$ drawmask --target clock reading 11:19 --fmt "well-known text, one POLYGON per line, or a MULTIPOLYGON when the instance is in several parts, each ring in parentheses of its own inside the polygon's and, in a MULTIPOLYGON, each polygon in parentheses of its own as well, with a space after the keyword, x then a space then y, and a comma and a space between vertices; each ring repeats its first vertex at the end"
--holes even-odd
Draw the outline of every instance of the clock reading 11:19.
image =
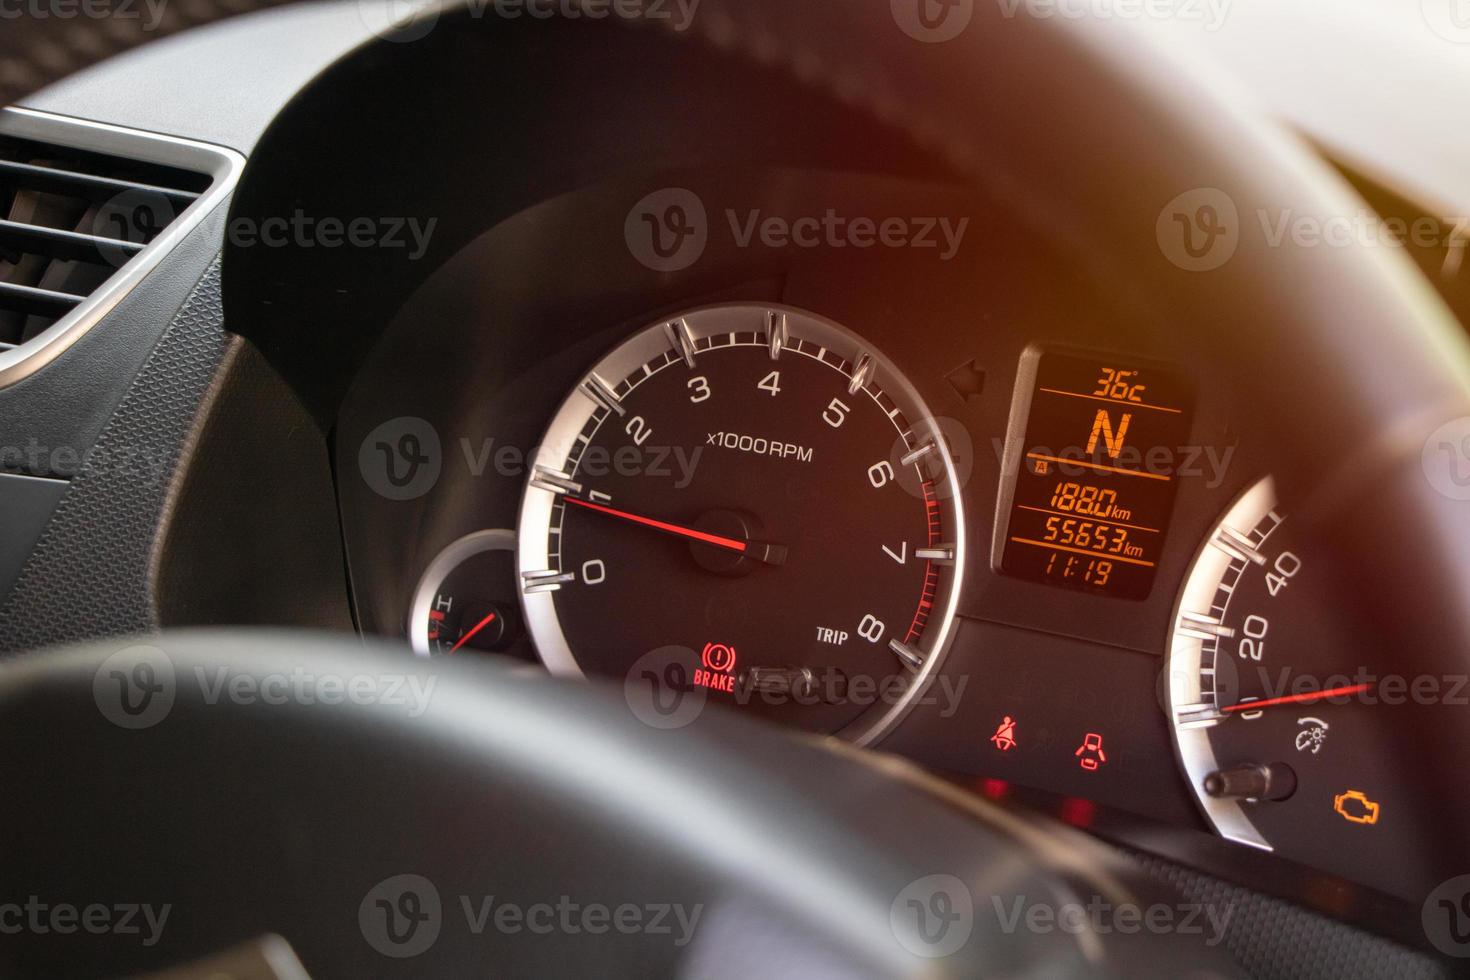
POLYGON ((1175 468, 1190 430, 1189 393, 1181 377, 1168 369, 1131 363, 1125 358, 1045 352, 1031 355, 1035 372, 1004 538, 1001 571, 1025 579, 1131 599, 1146 599, 1152 585, 1177 487, 1175 468))

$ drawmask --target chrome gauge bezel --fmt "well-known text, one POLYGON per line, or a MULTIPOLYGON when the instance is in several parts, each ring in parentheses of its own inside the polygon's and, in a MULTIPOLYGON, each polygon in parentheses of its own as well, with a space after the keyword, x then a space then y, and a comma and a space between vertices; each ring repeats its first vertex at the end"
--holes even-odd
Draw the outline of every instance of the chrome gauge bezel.
MULTIPOLYGON (((585 676, 566 640, 555 606, 556 582, 528 590, 526 578, 554 569, 550 546, 556 492, 538 484, 538 473, 567 474, 575 442, 604 403, 597 396, 598 388, 610 389, 660 355, 684 356, 683 347, 724 335, 756 334, 758 343, 770 346, 773 332, 768 323, 784 324, 785 335, 820 345, 823 352, 838 356, 850 370, 840 369, 829 360, 821 361, 850 379, 854 370, 867 372, 863 390, 876 401, 885 394, 909 422, 907 433, 900 432, 911 448, 927 440, 935 443, 948 486, 940 496, 950 527, 945 539, 955 550, 946 593, 931 615, 916 650, 923 658, 904 694, 892 704, 876 704, 837 735, 858 744, 870 744, 891 730, 935 680, 952 638, 967 554, 964 511, 951 446, 921 396, 893 362, 856 334, 836 322, 795 307, 774 304, 736 303, 702 307, 665 318, 639 330, 592 366, 555 413, 538 450, 523 493, 518 525, 518 589, 527 628, 544 665, 554 674, 577 677, 585 676)), ((784 356, 803 356, 793 351, 784 356)))
POLYGON ((1242 494, 1211 529, 1192 562, 1171 619, 1173 627, 1166 664, 1171 729, 1180 764, 1190 783, 1191 790, 1207 819, 1223 838, 1268 851, 1274 849, 1253 824, 1238 800, 1208 796, 1202 788, 1205 777, 1220 769, 1208 731, 1222 720, 1217 712, 1201 709, 1202 705, 1213 704, 1214 691, 1204 691, 1203 677, 1215 676, 1216 662, 1205 663, 1210 635, 1199 627, 1224 620, 1228 607, 1217 609, 1217 597, 1235 561, 1247 560, 1231 552, 1230 535, 1244 538, 1275 512, 1278 501, 1273 478, 1265 477, 1242 494))
POLYGON ((514 552, 516 545, 515 531, 501 528, 474 532, 453 542, 434 558, 421 577, 412 595, 407 632, 415 655, 425 657, 433 656, 429 635, 429 622, 435 598, 446 581, 464 563, 477 555, 498 550, 514 552))

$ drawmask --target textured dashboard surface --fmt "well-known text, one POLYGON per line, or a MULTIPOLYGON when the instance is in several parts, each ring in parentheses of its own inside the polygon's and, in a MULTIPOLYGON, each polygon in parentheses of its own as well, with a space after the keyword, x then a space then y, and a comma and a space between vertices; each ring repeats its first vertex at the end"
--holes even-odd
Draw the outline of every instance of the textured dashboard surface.
POLYGON ((1223 942, 1247 974, 1259 980, 1315 980, 1324 976, 1345 980, 1437 980, 1451 975, 1430 957, 1300 907, 1191 870, 1158 857, 1136 853, 1135 857, 1149 874, 1174 886, 1189 901, 1203 907, 1230 911, 1223 942))
POLYGON ((156 627, 152 557, 168 498, 203 402, 232 339, 224 331, 219 261, 215 261, 197 284, 151 354, 97 443, 98 454, 118 464, 80 473, 70 486, 0 613, 0 651, 17 652, 85 638, 145 631, 156 627))

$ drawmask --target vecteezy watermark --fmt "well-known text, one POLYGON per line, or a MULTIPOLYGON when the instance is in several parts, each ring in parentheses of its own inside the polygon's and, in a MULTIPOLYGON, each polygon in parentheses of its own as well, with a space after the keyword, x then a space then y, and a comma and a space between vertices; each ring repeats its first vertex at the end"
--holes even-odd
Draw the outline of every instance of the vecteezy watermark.
POLYGON ((1104 935, 1117 934, 1194 935, 1204 937, 1205 946, 1213 947, 1224 941, 1234 910, 1233 904, 1197 903, 1192 902, 1139 904, 1130 902, 1114 903, 1094 894, 1086 904, 1078 902, 1060 903, 1029 901, 1023 896, 1006 897, 991 895, 991 904, 1001 931, 1009 935, 1021 931, 1036 934, 1056 933, 1104 935))
POLYGON ((169 0, 0 0, 0 22, 18 20, 115 20, 125 22, 138 22, 142 31, 150 33, 157 30, 166 15, 169 0))
POLYGON ((153 947, 159 942, 172 909, 171 903, 156 906, 144 903, 90 903, 80 906, 67 902, 47 902, 32 894, 23 902, 0 902, 0 935, 75 935, 79 933, 137 938, 143 947, 153 947))
POLYGON ((804 215, 793 219, 778 215, 766 215, 759 209, 749 209, 742 214, 731 208, 724 211, 734 243, 742 249, 758 244, 770 249, 871 248, 933 250, 941 261, 950 261, 957 255, 970 222, 969 217, 953 218, 941 216, 893 216, 881 218, 843 215, 829 207, 820 215, 804 215))
POLYGON ((1253 689, 1261 691, 1261 700, 1323 696, 1313 703, 1328 704, 1400 705, 1411 704, 1423 706, 1438 705, 1457 707, 1470 706, 1470 675, 1460 674, 1381 674, 1367 667, 1357 667, 1350 673, 1345 671, 1325 676, 1316 676, 1283 667, 1273 669, 1255 663, 1252 668, 1241 669, 1242 680, 1255 673, 1253 689))
POLYGON ((1429 436, 1422 449, 1421 462, 1425 477, 1436 491, 1450 499, 1462 501, 1470 500, 1470 417, 1463 417, 1444 423, 1429 436))
MULTIPOLYGON (((477 937, 490 932, 508 936, 542 936, 617 935, 666 937, 675 948, 683 948, 693 940, 704 906, 659 902, 609 904, 598 902, 583 902, 564 894, 554 900, 525 903, 506 900, 503 896, 461 894, 455 903, 468 933, 477 937)), ((447 913, 437 888, 426 876, 402 873, 378 883, 365 895, 358 909, 359 926, 366 941, 382 955, 397 959, 412 958, 432 948, 445 928, 459 922, 447 913)))
POLYGON ((695 652, 687 647, 671 645, 653 650, 638 658, 626 673, 624 681, 624 698, 632 714, 647 726, 660 730, 678 730, 692 724, 703 712, 708 697, 709 687, 693 684, 692 665, 697 659, 695 652))
POLYGON ((666 188, 646 195, 631 208, 625 220, 624 230, 625 240, 634 258, 649 269, 663 273, 681 271, 690 267, 701 258, 708 244, 709 222, 703 202, 693 191, 683 188, 666 188))
POLYGON ((1192 272, 1203 272, 1220 268, 1233 256, 1239 244, 1241 232, 1237 208, 1232 198, 1219 188, 1205 187, 1187 191, 1175 197, 1162 208, 1156 221, 1156 240, 1164 256, 1177 267, 1192 272))
POLYGON ((427 254, 439 218, 357 216, 350 218, 312 216, 297 208, 292 215, 261 218, 238 216, 229 221, 227 236, 232 246, 243 249, 259 247, 269 248, 336 249, 340 248, 404 250, 409 261, 418 261, 427 254))
MULTIPOLYGON (((1263 243, 1270 248, 1333 248, 1372 247, 1444 250, 1446 269, 1459 269, 1470 241, 1470 217, 1438 218, 1423 216, 1410 220, 1393 216, 1384 217, 1367 208, 1340 214, 1301 213, 1291 208, 1258 208, 1254 215, 1263 243)), ((1156 218, 1156 239, 1162 254, 1174 265, 1189 272, 1208 272, 1222 267, 1234 256, 1246 232, 1254 230, 1242 220, 1233 197, 1218 188, 1202 187, 1181 193, 1163 207, 1156 218)))
POLYGON ((958 37, 968 26, 973 18, 975 0, 890 0, 890 8, 894 21, 903 32, 915 40, 925 43, 942 43, 958 37))
POLYGON ((974 895, 961 879, 949 874, 932 874, 911 882, 900 891, 890 906, 890 928, 901 946, 913 955, 928 958, 941 958, 953 955, 967 944, 973 932, 975 921, 974 895))
POLYGON ((1034 19, 1050 19, 1057 18, 1074 20, 1089 19, 1105 21, 1175 21, 1201 24, 1206 31, 1216 31, 1223 27, 1234 0, 996 0, 1005 18, 1012 18, 1023 12, 1034 19))
POLYGON ((366 435, 359 449, 358 457, 359 471, 370 488, 384 498, 396 501, 417 499, 432 490, 441 476, 443 464, 442 444, 437 429, 428 421, 418 417, 404 416, 383 422, 366 435))
MULTIPOLYGON (((447 452, 437 429, 425 419, 405 415, 380 424, 365 436, 358 450, 359 471, 370 488, 387 499, 401 501, 420 498, 437 486, 446 466, 463 465, 470 478, 524 478, 537 463, 554 467, 565 465, 571 445, 542 444, 527 449, 486 436, 477 441, 461 436, 447 452)), ((740 453, 785 459, 805 465, 821 461, 816 447, 757 434, 721 430, 704 432, 704 443, 692 446, 646 443, 613 447, 592 443, 578 450, 575 468, 576 478, 639 477, 665 481, 676 491, 690 487, 706 454, 740 453)), ((908 432, 894 437, 887 463, 877 463, 869 472, 870 482, 896 480, 905 491, 918 499, 948 499, 962 490, 973 473, 974 451, 968 428, 956 419, 937 417, 911 425, 908 432), (951 480, 940 455, 924 448, 930 433, 942 437, 955 478, 951 480)), ((834 418, 844 417, 853 407, 838 396, 826 410, 834 418)))
MULTIPOLYGON (((724 209, 723 216, 733 246, 742 249, 760 247, 775 250, 800 249, 873 249, 932 251, 940 261, 950 261, 958 254, 971 220, 967 217, 927 216, 893 216, 879 217, 841 214, 833 208, 794 217, 767 213, 759 209, 724 209)), ((689 268, 703 256, 713 230, 703 200, 686 188, 666 188, 642 197, 629 211, 624 222, 625 239, 631 254, 640 263, 656 272, 675 272, 689 268)))
POLYGON ((400 874, 381 881, 368 891, 359 906, 358 920, 361 933, 369 944, 382 955, 399 959, 410 958, 423 954, 435 944, 443 926, 443 908, 438 890, 428 878, 414 874, 400 874))
POLYGON ((359 19, 375 37, 399 43, 409 43, 420 40, 432 32, 438 21, 442 10, 448 6, 445 0, 356 0, 359 19))
POLYGON ((1259 209, 1257 215, 1265 242, 1269 247, 1278 248, 1288 243, 1299 248, 1325 247, 1346 248, 1355 246, 1374 247, 1401 247, 1408 245, 1423 249, 1441 249, 1463 252, 1470 237, 1470 218, 1462 217, 1445 221, 1425 215, 1410 221, 1395 216, 1383 217, 1366 208, 1353 213, 1321 216, 1295 212, 1291 207, 1277 210, 1259 209))
MULTIPOLYGON (((1302 711, 1296 749, 1318 755, 1331 726, 1312 715, 1315 708, 1353 704, 1395 706, 1399 705, 1470 707, 1470 674, 1384 674, 1362 665, 1330 675, 1316 675, 1283 667, 1274 668, 1247 658, 1245 651, 1261 649, 1244 645, 1243 650, 1228 645, 1213 659, 1207 679, 1194 672, 1168 668, 1159 674, 1157 692, 1160 706, 1169 706, 1172 691, 1196 692, 1203 685, 1217 714, 1231 713, 1250 721, 1268 710, 1290 711, 1293 705, 1302 711), (1256 702, 1270 702, 1260 707, 1251 707, 1256 702)), ((1242 625, 1241 632, 1258 628, 1242 625)), ((1242 636, 1237 639, 1250 644, 1250 638, 1242 636)))
POLYGON ((1421 920, 1426 936, 1439 951, 1451 957, 1470 958, 1470 875, 1460 875, 1444 881, 1429 894, 1422 906, 1421 920))
POLYGON ((0 446, 0 471, 69 479, 92 478, 107 475, 141 480, 147 487, 158 487, 174 462, 171 457, 158 454, 152 447, 107 445, 95 446, 79 452, 74 446, 49 446, 32 437, 24 445, 0 446))
POLYGON ((163 720, 171 711, 177 692, 175 670, 171 659, 158 647, 139 645, 122 649, 108 657, 94 674, 93 687, 94 700, 104 717, 119 727, 134 730, 150 728, 163 720))
POLYGON ((158 647, 137 644, 108 656, 95 672, 93 682, 94 701, 104 717, 121 728, 136 730, 151 728, 167 719, 185 682, 196 684, 204 706, 222 704, 279 706, 288 705, 379 705, 404 710, 411 719, 421 717, 428 709, 439 678, 416 673, 339 673, 312 671, 296 666, 289 671, 261 674, 254 671, 238 671, 225 664, 211 668, 197 666, 191 673, 180 675, 168 654, 158 647))
POLYGON ((154 190, 132 189, 112 197, 97 208, 92 220, 92 233, 99 240, 98 251, 104 260, 115 267, 122 267, 136 255, 139 249, 153 241, 178 215, 172 200, 165 194, 154 190))
MULTIPOLYGON (((467 0, 453 9, 477 20, 491 17, 508 21, 561 19, 570 21, 619 19, 633 21, 649 21, 683 34, 693 25, 701 0, 467 0)), ((397 42, 412 42, 427 36, 437 24, 441 12, 451 9, 439 0, 358 0, 359 18, 378 37, 397 42)))
MULTIPOLYGON (((380 424, 365 437, 358 451, 359 470, 369 487, 384 498, 397 501, 417 499, 431 491, 441 478, 445 465, 462 463, 471 478, 483 478, 488 474, 508 478, 524 478, 539 459, 567 459, 569 446, 538 445, 528 450, 488 437, 477 441, 461 437, 447 459, 438 429, 423 418, 404 416, 380 424)), ((576 473, 579 478, 640 477, 668 481, 673 488, 681 491, 691 485, 706 448, 648 444, 611 447, 598 444, 588 445, 577 456, 576 473)))
POLYGON ((1421 13, 1425 22, 1436 35, 1445 40, 1458 44, 1470 44, 1470 0, 1420 0, 1421 13))
POLYGON ((674 947, 683 948, 691 942, 703 911, 702 903, 689 906, 678 903, 620 903, 615 906, 597 902, 582 903, 567 895, 559 896, 554 902, 514 903, 487 896, 474 897, 463 895, 458 898, 468 929, 477 936, 489 930, 505 935, 604 935, 609 934, 666 936, 674 947))
MULTIPOLYGON (((933 417, 910 424, 908 432, 898 435, 890 447, 887 470, 894 473, 899 484, 908 495, 921 500, 946 500, 956 497, 964 490, 973 474, 975 458, 974 445, 969 427, 959 420, 948 417, 933 417), (938 444, 943 446, 943 453, 925 451, 925 445, 938 444)), ((876 482, 876 473, 870 467, 869 482, 876 482)))
MULTIPOLYGON (((810 707, 839 704, 864 708, 905 703, 935 708, 942 719, 956 716, 971 678, 938 673, 921 679, 907 672, 881 676, 832 668, 766 667, 746 663, 735 646, 711 642, 700 652, 678 645, 663 646, 638 658, 624 676, 624 697, 633 715, 652 729, 677 730, 696 722, 708 704, 717 703, 740 709, 754 705, 766 707, 810 707)), ((818 642, 841 643, 855 638, 845 633, 836 638, 832 629, 817 628, 818 642)))
POLYGON ((238 671, 228 666, 219 666, 212 669, 197 666, 192 674, 206 705, 216 705, 223 702, 240 705, 378 705, 403 709, 409 718, 420 718, 428 709, 439 677, 412 673, 379 673, 365 672, 348 674, 312 671, 296 666, 289 671, 263 674, 238 671))
MULTIPOLYGON (((577 458, 576 476, 595 479, 608 476, 641 477, 669 481, 673 489, 684 490, 692 483, 705 449, 703 445, 690 448, 647 443, 643 445, 625 445, 614 448, 599 444, 587 445, 577 458)), ((566 447, 537 446, 526 452, 508 444, 495 448, 493 439, 482 440, 477 448, 469 439, 460 439, 459 445, 471 477, 481 477, 491 468, 496 476, 523 477, 535 461, 542 458, 566 459, 566 447)))

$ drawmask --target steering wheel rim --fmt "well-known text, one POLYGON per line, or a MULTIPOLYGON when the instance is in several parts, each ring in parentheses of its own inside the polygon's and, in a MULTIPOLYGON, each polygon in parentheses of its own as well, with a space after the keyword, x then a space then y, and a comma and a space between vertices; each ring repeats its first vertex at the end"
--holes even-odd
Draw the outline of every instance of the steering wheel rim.
POLYGON ((261 935, 284 935, 313 975, 460 974, 485 965, 506 976, 596 972, 606 975, 792 975, 893 976, 1060 975, 1175 976, 1211 962, 1198 937, 1017 928, 984 904, 992 893, 1008 902, 1146 907, 1170 898, 1097 843, 1066 827, 1042 828, 928 778, 905 763, 730 716, 708 715, 690 731, 657 729, 637 720, 617 691, 484 661, 429 661, 336 637, 237 632, 177 632, 24 658, 0 674, 0 729, 10 743, 9 784, 37 790, 0 797, 0 827, 28 845, 0 855, 7 892, 75 903, 122 900, 154 905, 160 943, 27 932, 8 938, 0 963, 14 975, 129 975, 207 957, 261 935), (962 880, 974 888, 973 908, 956 895, 957 947, 904 930, 905 896, 925 903, 962 880), (687 932, 595 935, 579 910, 671 906, 664 918, 687 932), (535 905, 576 906, 578 917, 560 920, 553 940, 532 932, 535 905), (491 925, 492 898, 523 910, 522 925, 491 925), (410 912, 427 917, 422 932, 409 928, 410 912))
MULTIPOLYGON (((1342 594, 1375 629, 1411 649, 1470 637, 1470 558, 1452 546, 1464 529, 1464 505, 1437 493, 1421 468, 1420 447, 1441 421, 1470 414, 1470 357, 1458 326, 1402 254, 1360 247, 1334 250, 1274 246, 1250 227, 1249 216, 1287 209, 1319 217, 1349 212, 1359 206, 1348 189, 1316 159, 1157 52, 1143 58, 1137 37, 1065 20, 1006 16, 1002 6, 959 4, 969 21, 958 37, 927 44, 898 31, 886 5, 794 5, 776 2, 706 0, 693 32, 703 42, 779 63, 848 102, 865 105, 882 123, 904 129, 989 193, 1013 200, 1073 252, 1083 267, 1152 323, 1187 322, 1190 332, 1161 338, 1184 360, 1242 379, 1235 396, 1242 438, 1273 446, 1282 490, 1341 550, 1342 564, 1362 571, 1343 580, 1342 594), (1187 268, 1161 242, 1157 219, 1181 194, 1218 191, 1238 216, 1239 237, 1226 261, 1211 269, 1187 268), (1354 536, 1369 498, 1402 516, 1393 534, 1379 528, 1354 536), (1424 582, 1410 617, 1393 607, 1402 581, 1424 582), (1362 432, 1365 438, 1348 452, 1320 438, 1324 431, 1362 432), (1293 393, 1291 427, 1265 406, 1286 390, 1293 393), (1110 107, 1130 106, 1130 124, 1119 128, 1110 107)), ((21 23, 0 38, 0 95, 11 101, 98 58, 187 25, 180 14, 152 36, 131 31, 132 20, 21 23)), ((77 687, 118 648, 114 645, 13 667, 4 684, 8 718, 25 718, 35 697, 87 706, 77 687)), ((248 671, 287 669, 278 652, 246 652, 229 641, 197 636, 165 650, 186 668, 219 668, 221 655, 248 671)), ((584 694, 560 691, 543 706, 560 723, 572 705, 600 718, 584 694)), ((195 23, 275 4, 189 7, 195 23)), ((479 699, 510 682, 508 676, 484 672, 464 681, 479 699)), ((47 753, 45 773, 76 775, 73 760, 47 753)), ((1074 963, 1098 964, 1079 943, 1057 954, 1074 963)), ((338 652, 322 651, 323 662, 351 670, 338 652)), ((768 787, 780 781, 769 771, 751 782, 768 787)), ((96 752, 114 752, 117 742, 98 738, 96 752)), ((304 640, 290 640, 291 656, 308 652, 304 640)), ((871 899, 859 921, 875 927, 871 899)), ((9 826, 28 826, 12 807, 9 826)), ((360 732, 387 731, 364 719, 360 732)))

